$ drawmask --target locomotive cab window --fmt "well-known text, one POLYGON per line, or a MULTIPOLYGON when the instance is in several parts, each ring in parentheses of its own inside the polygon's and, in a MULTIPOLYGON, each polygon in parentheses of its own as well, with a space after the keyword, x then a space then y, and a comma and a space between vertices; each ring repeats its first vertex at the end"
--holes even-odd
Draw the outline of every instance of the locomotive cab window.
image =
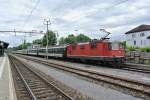
POLYGON ((120 43, 116 42, 112 42, 111 45, 111 50, 119 50, 120 47, 119 46, 120 43))
POLYGON ((112 49, 111 44, 112 43, 108 43, 108 49, 111 50, 112 49))
POLYGON ((84 45, 80 45, 80 49, 84 49, 86 47, 84 45))
POLYGON ((124 44, 123 43, 119 43, 119 47, 120 49, 124 49, 124 44))
POLYGON ((97 43, 96 42, 92 42, 91 45, 91 47, 92 49, 97 48, 97 43))

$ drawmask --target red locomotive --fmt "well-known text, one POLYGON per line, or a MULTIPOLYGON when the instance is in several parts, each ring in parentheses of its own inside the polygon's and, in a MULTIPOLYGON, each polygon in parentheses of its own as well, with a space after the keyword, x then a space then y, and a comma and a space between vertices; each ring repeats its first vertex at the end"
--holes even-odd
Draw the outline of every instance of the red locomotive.
POLYGON ((111 62, 120 63, 124 62, 125 52, 123 46, 123 44, 119 42, 115 42, 101 41, 96 40, 96 41, 89 42, 85 43, 79 43, 76 45, 69 45, 67 48, 67 56, 68 58, 86 60, 90 60, 102 62, 102 63, 107 62, 111 62))

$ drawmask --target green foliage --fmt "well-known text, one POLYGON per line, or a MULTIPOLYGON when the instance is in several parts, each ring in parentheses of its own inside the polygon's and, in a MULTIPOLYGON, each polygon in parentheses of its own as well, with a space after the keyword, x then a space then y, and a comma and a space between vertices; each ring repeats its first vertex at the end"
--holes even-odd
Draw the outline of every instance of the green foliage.
POLYGON ((140 51, 143 52, 150 52, 150 47, 144 47, 146 48, 141 48, 140 51))
POLYGON ((127 44, 126 41, 123 41, 122 43, 125 48, 127 48, 127 44))
POLYGON ((72 33, 71 35, 70 35, 65 39, 66 43, 71 44, 76 44, 77 43, 76 38, 72 33))
POLYGON ((64 37, 60 38, 59 43, 60 44, 74 44, 82 42, 87 42, 92 40, 87 36, 86 36, 83 34, 79 34, 78 36, 74 36, 73 34, 69 35, 67 36, 69 37, 63 38, 64 37))
POLYGON ((126 52, 138 51, 139 47, 131 46, 127 46, 127 44, 125 48, 126 52))
POLYGON ((127 47, 127 51, 135 51, 135 47, 131 46, 132 47, 127 47))
POLYGON ((62 44, 66 44, 65 38, 63 37, 61 37, 59 41, 60 46, 62 44))
POLYGON ((27 49, 30 45, 31 47, 31 43, 24 43, 18 46, 13 48, 15 50, 27 49))
MULTIPOLYGON (((48 31, 48 41, 48 45, 52 45, 51 46, 56 44, 57 40, 56 35, 53 31, 48 31)), ((46 46, 47 44, 47 36, 46 38, 47 33, 46 35, 44 35, 42 42, 43 46, 46 46)))
POLYGON ((150 47, 141 48, 132 46, 128 47, 127 45, 126 51, 128 52, 135 51, 146 52, 150 52, 150 47))
POLYGON ((76 39, 78 43, 81 42, 87 42, 92 40, 87 36, 83 35, 85 34, 81 34, 77 36, 76 39))
POLYGON ((33 44, 42 44, 42 39, 37 39, 33 41, 33 44))

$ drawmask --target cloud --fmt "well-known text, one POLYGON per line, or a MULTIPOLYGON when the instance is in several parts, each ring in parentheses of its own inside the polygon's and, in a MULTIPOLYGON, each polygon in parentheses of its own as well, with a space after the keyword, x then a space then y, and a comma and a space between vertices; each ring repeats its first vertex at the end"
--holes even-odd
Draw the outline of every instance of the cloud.
MULTIPOLYGON (((0 30, 14 30, 14 28, 17 30, 22 30, 27 31, 36 30, 40 31, 41 30, 45 30, 46 28, 43 24, 44 17, 45 18, 50 18, 52 23, 49 28, 53 30, 57 30, 59 32, 59 36, 66 36, 69 34, 75 34, 84 33, 94 38, 99 37, 103 35, 99 31, 100 28, 104 28, 112 33, 111 37, 118 37, 122 36, 125 32, 141 24, 150 24, 149 17, 150 19, 149 11, 150 13, 150 0, 95 0, 41 0, 35 11, 34 11, 32 15, 29 19, 28 22, 25 22, 26 19, 31 11, 31 10, 37 1, 38 0, 1 0, 0 3, 1 4, 0 9, 0 20, 1 24, 0 26, 0 30), (78 32, 73 31, 78 29, 78 32)), ((6 42, 10 42, 12 46, 21 43, 24 34, 18 34, 21 36, 17 37, 13 37, 14 33, 8 34, 4 33, 0 33, 0 40, 5 40, 6 42), (8 39, 8 36, 10 36, 11 39, 8 39), (14 43, 10 41, 15 41, 15 43, 14 43)), ((39 35, 35 36, 26 38, 31 42, 34 39, 39 38, 43 35, 39 35)))

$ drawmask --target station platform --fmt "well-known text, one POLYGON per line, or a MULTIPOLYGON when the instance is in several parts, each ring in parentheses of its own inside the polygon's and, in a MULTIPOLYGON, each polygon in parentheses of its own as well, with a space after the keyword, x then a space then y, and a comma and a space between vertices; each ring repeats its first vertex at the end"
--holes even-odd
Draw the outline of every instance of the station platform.
POLYGON ((4 56, 0 56, 0 100, 17 100, 16 96, 13 82, 12 75, 10 67, 10 65, 8 57, 5 53, 4 56))

